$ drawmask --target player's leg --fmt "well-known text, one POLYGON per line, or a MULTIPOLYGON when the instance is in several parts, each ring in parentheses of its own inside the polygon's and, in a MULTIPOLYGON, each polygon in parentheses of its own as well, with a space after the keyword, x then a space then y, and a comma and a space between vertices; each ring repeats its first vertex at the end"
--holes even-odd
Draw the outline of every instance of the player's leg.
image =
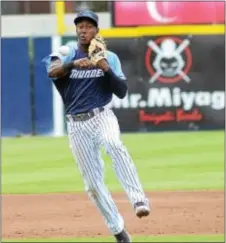
POLYGON ((149 202, 145 195, 137 173, 134 163, 131 158, 126 148, 123 144, 120 138, 120 131, 118 121, 112 110, 108 109, 100 114, 100 124, 102 131, 102 143, 105 147, 107 152, 112 159, 113 163, 113 167, 115 171, 117 177, 120 183, 124 189, 130 201, 133 206, 138 217, 148 216, 150 210, 149 207, 149 202))
POLYGON ((68 132, 70 145, 71 149, 83 178, 86 190, 89 196, 94 203, 102 214, 106 223, 112 234, 116 235, 120 233, 124 228, 124 223, 123 219, 119 213, 117 208, 109 192, 104 183, 103 177, 104 169, 104 165, 103 161, 100 156, 99 147, 95 144, 95 140, 93 138, 95 131, 92 124, 88 121, 83 124, 79 122, 80 123, 68 123, 68 132))

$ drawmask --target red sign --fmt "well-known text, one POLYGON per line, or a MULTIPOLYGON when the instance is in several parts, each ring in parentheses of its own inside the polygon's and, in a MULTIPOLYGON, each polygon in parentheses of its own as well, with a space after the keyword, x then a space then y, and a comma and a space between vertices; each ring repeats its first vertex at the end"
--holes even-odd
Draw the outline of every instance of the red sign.
POLYGON ((118 2, 114 2, 114 26, 131 26, 154 25, 172 25, 195 24, 224 24, 225 18, 224 8, 225 2, 223 1, 219 2, 215 1, 209 2, 210 1, 202 2, 184 2, 180 1, 176 2, 170 1, 160 1, 128 2, 126 1, 122 2, 116 1, 118 2))
POLYGON ((201 121, 203 118, 203 114, 196 108, 195 108, 191 111, 184 111, 184 110, 180 108, 175 111, 176 112, 171 111, 167 111, 163 113, 159 114, 154 113, 146 114, 144 110, 140 110, 139 113, 139 120, 142 122, 151 122, 156 125, 159 125, 160 123, 174 121, 180 122, 191 121, 201 121))

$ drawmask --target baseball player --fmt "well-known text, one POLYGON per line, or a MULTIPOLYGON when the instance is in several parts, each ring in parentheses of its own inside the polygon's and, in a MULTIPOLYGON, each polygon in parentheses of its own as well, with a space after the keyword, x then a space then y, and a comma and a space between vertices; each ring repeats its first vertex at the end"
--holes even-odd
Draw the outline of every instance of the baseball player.
POLYGON ((98 17, 94 12, 87 10, 80 12, 74 20, 78 41, 77 46, 69 45, 63 53, 61 47, 57 53, 53 53, 44 58, 48 74, 61 96, 65 107, 69 144, 84 181, 85 188, 89 196, 103 216, 107 226, 118 242, 131 242, 130 237, 125 228, 124 221, 117 208, 107 188, 104 183, 104 163, 100 154, 100 145, 104 147, 111 158, 113 162, 113 167, 117 177, 128 197, 138 217, 148 216, 150 212, 149 202, 145 195, 137 174, 134 164, 127 150, 120 139, 120 130, 118 121, 112 110, 107 106, 112 99, 113 94, 120 98, 124 98, 127 92, 127 80, 121 69, 121 64, 117 55, 107 49, 103 39, 99 36, 98 17))

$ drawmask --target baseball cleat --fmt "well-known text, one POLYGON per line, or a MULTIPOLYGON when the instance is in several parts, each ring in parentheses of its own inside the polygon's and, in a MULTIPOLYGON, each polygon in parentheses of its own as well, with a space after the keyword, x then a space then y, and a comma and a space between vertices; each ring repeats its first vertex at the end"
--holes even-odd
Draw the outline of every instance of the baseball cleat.
POLYGON ((147 204, 146 204, 143 202, 139 202, 135 204, 135 210, 136 216, 140 218, 148 216, 150 213, 150 209, 147 204))
POLYGON ((115 236, 115 237, 117 241, 117 243, 121 243, 119 242, 123 243, 125 242, 128 243, 132 243, 131 239, 128 233, 128 231, 127 233, 124 229, 122 232, 116 235, 115 236))

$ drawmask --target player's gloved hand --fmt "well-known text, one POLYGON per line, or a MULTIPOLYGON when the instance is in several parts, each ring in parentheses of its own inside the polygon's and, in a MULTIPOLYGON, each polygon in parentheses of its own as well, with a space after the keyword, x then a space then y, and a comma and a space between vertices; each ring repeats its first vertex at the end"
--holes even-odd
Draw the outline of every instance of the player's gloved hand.
POLYGON ((96 66, 105 72, 107 72, 109 69, 110 68, 108 63, 106 59, 102 59, 99 61, 98 62, 96 66))
POLYGON ((91 41, 88 50, 88 56, 92 63, 96 66, 99 61, 105 59, 105 60, 107 59, 106 44, 104 40, 101 36, 97 34, 91 41))
POLYGON ((78 68, 82 68, 80 69, 85 68, 89 68, 94 67, 94 65, 89 58, 83 58, 76 60, 73 62, 75 67, 78 68))

